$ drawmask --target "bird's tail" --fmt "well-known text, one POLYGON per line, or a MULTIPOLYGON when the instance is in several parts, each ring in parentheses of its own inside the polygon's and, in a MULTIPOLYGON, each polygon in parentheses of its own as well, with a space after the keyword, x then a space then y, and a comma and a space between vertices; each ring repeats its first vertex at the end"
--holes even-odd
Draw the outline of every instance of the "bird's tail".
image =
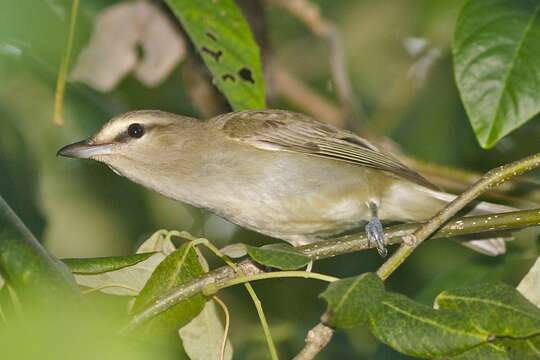
MULTIPOLYGON (((513 239, 512 234, 507 232, 498 232, 496 233, 488 233, 481 237, 473 239, 466 239, 460 242, 465 246, 468 247, 480 253, 491 256, 496 256, 504 254, 506 251, 506 242, 513 239)), ((480 201, 472 204, 472 206, 467 214, 468 215, 482 215, 496 213, 503 213, 517 210, 517 209, 509 206, 491 203, 489 202, 480 201)), ((458 196, 442 192, 430 190, 432 196, 447 203, 452 201, 458 196)))

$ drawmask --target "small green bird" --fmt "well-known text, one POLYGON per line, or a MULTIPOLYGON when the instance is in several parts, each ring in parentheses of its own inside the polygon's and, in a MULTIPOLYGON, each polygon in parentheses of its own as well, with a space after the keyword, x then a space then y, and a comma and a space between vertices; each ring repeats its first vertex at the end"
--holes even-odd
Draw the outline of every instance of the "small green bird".
MULTIPOLYGON (((315 120, 303 114, 280 110, 263 110, 234 112, 218 116, 206 121, 159 111, 146 110, 126 113, 112 119, 90 138, 64 147, 58 151, 58 155, 105 162, 116 173, 168 197, 200 208, 204 208, 238 225, 288 242, 296 246, 334 236, 364 224, 369 240, 374 242, 382 256, 386 255, 382 221, 422 221, 431 217, 455 196, 441 192, 423 177, 396 159, 355 134, 315 120)), ((468 245, 486 254, 495 255, 505 252, 504 240, 496 239, 471 241, 468 245)), ((508 207, 486 203, 477 203, 474 212, 508 212, 508 207)))

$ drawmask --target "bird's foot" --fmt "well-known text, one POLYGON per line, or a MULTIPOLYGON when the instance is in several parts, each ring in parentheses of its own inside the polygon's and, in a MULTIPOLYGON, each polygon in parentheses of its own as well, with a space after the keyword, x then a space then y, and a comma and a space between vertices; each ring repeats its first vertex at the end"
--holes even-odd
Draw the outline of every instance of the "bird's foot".
POLYGON ((368 239, 368 244, 375 243, 378 252, 381 257, 386 257, 388 252, 385 246, 385 236, 382 224, 380 220, 376 217, 373 217, 368 223, 365 227, 366 234, 368 239))

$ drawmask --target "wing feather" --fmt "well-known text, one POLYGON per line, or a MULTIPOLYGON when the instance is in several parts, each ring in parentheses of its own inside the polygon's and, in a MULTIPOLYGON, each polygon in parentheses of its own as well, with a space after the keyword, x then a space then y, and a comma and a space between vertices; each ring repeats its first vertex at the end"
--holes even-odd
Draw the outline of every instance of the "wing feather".
POLYGON ((437 188, 419 174, 406 166, 392 156, 379 150, 366 140, 349 131, 341 130, 330 125, 319 122, 303 114, 280 110, 262 110, 258 111, 244 111, 225 114, 210 120, 223 123, 222 129, 230 139, 248 144, 263 149, 277 151, 288 151, 328 158, 355 164, 383 171, 433 189, 437 188))

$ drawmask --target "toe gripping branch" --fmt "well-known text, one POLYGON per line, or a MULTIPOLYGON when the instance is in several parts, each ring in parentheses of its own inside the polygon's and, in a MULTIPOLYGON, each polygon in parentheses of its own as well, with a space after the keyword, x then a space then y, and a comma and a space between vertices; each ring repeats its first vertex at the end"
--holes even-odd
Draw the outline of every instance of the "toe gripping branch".
POLYGON ((368 239, 369 244, 375 243, 377 250, 381 257, 386 257, 388 252, 385 246, 385 236, 382 224, 378 216, 378 206, 373 202, 369 202, 368 206, 371 212, 371 218, 365 227, 366 235, 368 239))

